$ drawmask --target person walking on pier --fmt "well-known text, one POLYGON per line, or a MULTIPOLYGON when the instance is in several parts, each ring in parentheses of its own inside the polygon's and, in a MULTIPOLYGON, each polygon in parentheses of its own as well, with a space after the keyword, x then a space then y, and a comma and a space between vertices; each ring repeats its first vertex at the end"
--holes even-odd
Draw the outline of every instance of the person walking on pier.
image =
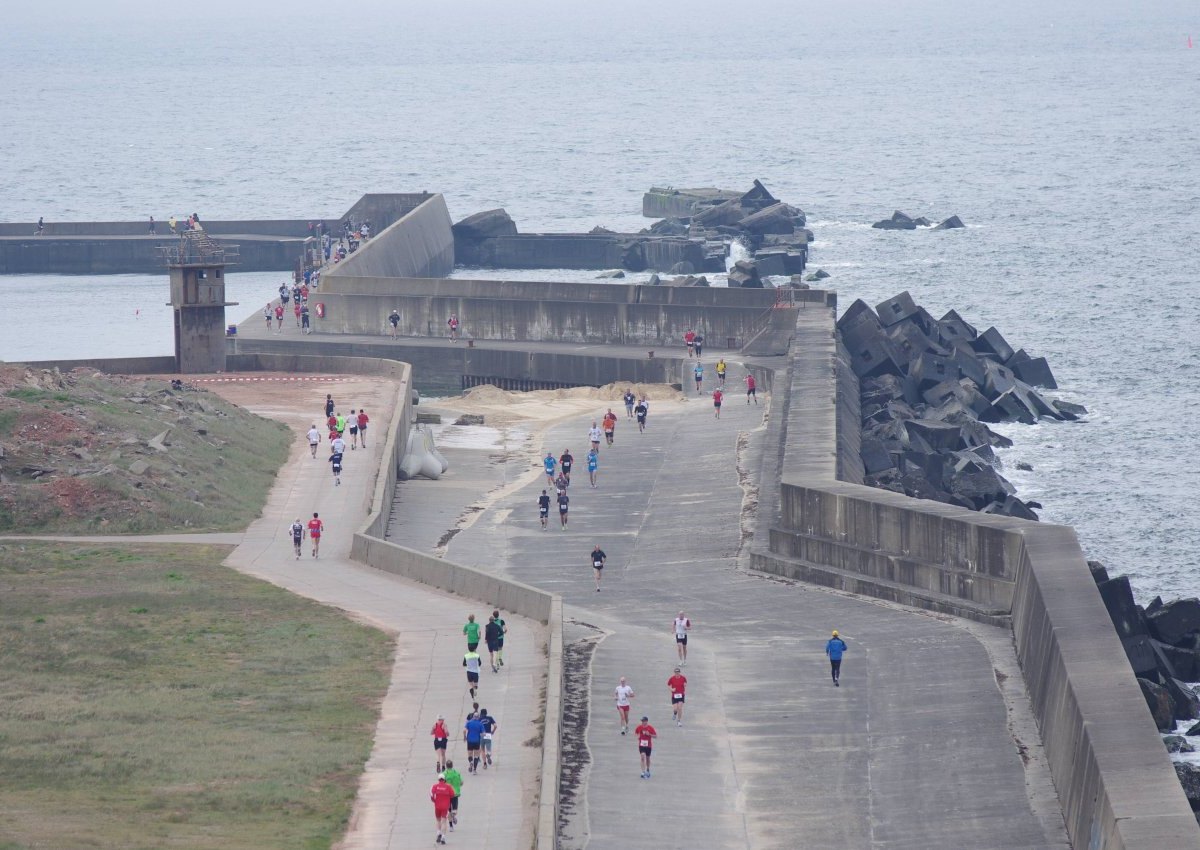
POLYGON ((174 234, 177 232, 177 227, 178 221, 176 215, 172 214, 170 217, 168 222, 171 233, 174 234))
POLYGON ((606 562, 606 553, 596 544, 590 555, 594 576, 595 586, 596 592, 600 592, 601 579, 603 570, 606 562))
POLYGON ((648 411, 648 405, 645 398, 641 398, 635 408, 635 414, 640 434, 644 433, 648 411))
POLYGON ((672 676, 667 680, 667 686, 671 695, 672 710, 677 726, 681 727, 684 710, 687 679, 681 672, 681 667, 676 667, 672 676))
POLYGON ((541 496, 538 499, 539 515, 542 528, 546 530, 548 526, 548 516, 551 500, 546 489, 543 489, 541 496))
POLYGON ((570 483, 570 477, 574 459, 568 447, 559 458, 559 463, 562 474, 568 486, 570 483))
POLYGON ((437 782, 431 787, 430 798, 434 806, 435 819, 437 823, 437 835, 435 844, 446 844, 445 833, 448 829, 450 812, 454 794, 453 787, 447 782, 444 774, 439 774, 437 782))
POLYGON ((398 326, 401 318, 397 309, 393 309, 387 319, 391 326, 391 337, 394 341, 397 337, 398 326))
POLYGON ((294 548, 295 556, 298 561, 301 557, 301 552, 305 527, 298 516, 289 529, 294 548))
POLYGON ((677 648, 677 653, 682 666, 686 666, 687 660, 687 655, 688 633, 691 627, 690 619, 686 617, 684 612, 680 611, 673 622, 673 626, 677 648))
POLYGON ((847 651, 847 645, 839 636, 838 630, 833 629, 831 639, 827 642, 825 650, 831 664, 831 675, 834 686, 840 687, 840 671, 843 654, 847 651))
POLYGON ((316 427, 314 422, 307 434, 309 444, 312 457, 315 459, 317 456, 317 449, 321 439, 320 431, 316 427))
POLYGON ((570 499, 565 490, 561 490, 557 496, 557 501, 560 517, 560 524, 563 531, 567 530, 568 520, 569 503, 570 499))
POLYGON ((697 334, 694 340, 694 347, 696 356, 698 359, 701 357, 704 340, 703 334, 697 334))
POLYGON ((276 322, 276 334, 281 333, 282 324, 284 313, 284 309, 282 303, 275 306, 274 311, 276 322))
POLYGON ((591 488, 597 488, 598 457, 598 453, 595 449, 591 449, 587 455, 586 462, 590 480, 591 488))
POLYGON ((594 420, 588 434, 589 440, 593 451, 599 451, 602 433, 595 420, 594 420))
POLYGON ((319 545, 324 526, 323 522, 319 518, 319 514, 315 511, 311 520, 307 523, 308 533, 313 545, 312 552, 312 556, 314 559, 319 557, 319 545))
POLYGON ((498 635, 496 641, 496 662, 498 667, 504 666, 504 661, 503 654, 505 637, 507 632, 507 625, 505 620, 501 617, 498 609, 494 609, 492 613, 490 623, 494 623, 498 628, 498 635))
POLYGON ((554 458, 552 452, 548 451, 546 456, 543 461, 544 471, 550 486, 554 486, 555 482, 555 475, 558 461, 554 458))
POLYGON ((633 419, 634 409, 636 399, 631 389, 627 389, 623 396, 623 400, 627 411, 627 419, 633 419))
POLYGON ((698 395, 702 394, 702 385, 704 374, 704 368, 701 363, 697 362, 693 370, 696 389, 698 395))
POLYGON ((435 770, 440 773, 446 769, 448 763, 446 757, 449 735, 444 715, 439 714, 431 732, 436 759, 435 770))
POLYGON ((44 229, 44 217, 40 216, 37 223, 36 228, 35 235, 40 237, 43 233, 44 229))
POLYGON ((274 316, 274 311, 271 304, 268 302, 264 310, 264 318, 266 322, 266 328, 269 333, 272 329, 272 323, 274 316))
POLYGON ((279 286, 278 291, 280 295, 281 303, 286 307, 289 303, 291 295, 291 292, 286 282, 284 282, 279 286))
POLYGON ((616 414, 609 408, 603 419, 603 427, 606 440, 608 446, 614 445, 614 435, 617 418, 616 414))
POLYGON ((725 361, 722 356, 718 361, 715 366, 718 385, 722 390, 724 388, 727 368, 725 361))
POLYGON ((459 337, 459 320, 456 314, 452 313, 447 323, 449 328, 449 337, 451 342, 456 342, 459 337))
POLYGON ((712 393, 713 404, 715 413, 715 418, 719 420, 723 397, 723 391, 719 388, 715 388, 712 393))
POLYGON ((649 722, 648 716, 642 716, 640 725, 634 729, 637 738, 642 770, 641 778, 648 780, 651 776, 651 758, 654 739, 657 737, 657 732, 649 722))
POLYGON ((748 373, 745 378, 746 384, 746 401, 748 406, 752 397, 756 406, 757 404, 756 385, 756 381, 753 375, 748 373))
POLYGON ((149 234, 153 236, 156 235, 156 223, 152 214, 149 218, 149 234))
POLYGON ((302 305, 300 310, 301 328, 303 334, 311 334, 310 319, 310 315, 307 305, 302 305))
POLYGON ((631 706, 631 699, 635 697, 634 689, 627 684, 626 677, 622 676, 613 692, 621 728, 621 735, 627 735, 629 720, 629 713, 631 706))

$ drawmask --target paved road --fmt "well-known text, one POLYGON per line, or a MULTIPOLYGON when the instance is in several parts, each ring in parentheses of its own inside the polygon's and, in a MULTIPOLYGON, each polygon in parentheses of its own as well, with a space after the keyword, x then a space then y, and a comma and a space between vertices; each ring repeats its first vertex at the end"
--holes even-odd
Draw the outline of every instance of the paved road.
MULTIPOLYGON (((764 408, 745 405, 735 388, 718 422, 708 398, 654 409, 645 435, 622 417, 614 446, 601 451, 600 488, 592 490, 581 475, 573 486, 569 531, 541 530, 535 506, 541 480, 501 497, 449 542, 447 558, 507 574, 564 595, 568 616, 604 631, 590 666, 591 715, 585 737, 592 761, 572 834, 585 836, 568 846, 683 848, 1059 848, 1067 846, 1053 793, 1026 779, 988 651, 1008 644, 999 630, 984 644, 960 624, 738 571, 743 495, 736 464, 738 434, 760 426, 764 408), (621 674, 635 687, 634 715, 648 714, 660 733, 651 781, 640 780, 635 743, 618 734, 611 690, 621 674), (677 659, 670 623, 681 608, 692 620, 687 719, 681 730, 671 723, 666 682, 677 659), (839 628, 849 645, 841 688, 832 688, 823 649, 831 628, 839 628), (609 555, 601 593, 594 592, 588 554, 595 542, 609 555)), ((569 445, 580 458, 590 415, 552 427, 528 461, 569 445)), ((423 495, 393 527, 421 525, 423 495)), ((731 385, 737 387, 742 373, 731 369, 731 385)), ((512 475, 492 472, 493 485, 512 475)))

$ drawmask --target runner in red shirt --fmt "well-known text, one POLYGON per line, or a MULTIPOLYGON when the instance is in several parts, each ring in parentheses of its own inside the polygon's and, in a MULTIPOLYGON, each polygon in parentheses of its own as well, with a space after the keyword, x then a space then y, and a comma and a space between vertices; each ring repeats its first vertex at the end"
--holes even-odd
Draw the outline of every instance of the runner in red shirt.
POLYGON ((357 416, 358 429, 362 447, 366 449, 365 435, 369 421, 369 417, 365 412, 365 410, 360 409, 357 416))
POLYGON ((723 397, 723 393, 721 389, 718 388, 713 390, 712 397, 715 413, 715 418, 719 419, 723 397))
POLYGON ((756 384, 756 380, 752 374, 747 374, 745 378, 747 389, 746 395, 748 405, 752 396, 754 399, 754 404, 757 405, 756 384))
POLYGON ((673 713, 678 726, 682 726, 687 678, 682 675, 680 667, 675 667, 673 676, 668 679, 667 683, 671 696, 673 713))
POLYGON ((653 726, 649 724, 647 716, 642 716, 640 725, 635 728, 635 734, 638 744, 642 769, 641 778, 649 779, 651 775, 651 757, 653 745, 653 740, 657 737, 657 733, 653 726))
POLYGON ((694 345, 696 334, 690 327, 684 336, 685 345, 686 345, 689 358, 693 356, 694 345))
POLYGON ((615 426, 617 421, 617 416, 610 408, 603 418, 602 424, 605 437, 608 445, 613 446, 615 426))
POLYGON ((301 305, 299 301, 300 300, 296 300, 293 309, 295 317, 297 327, 301 327, 301 305))
POLYGON ((449 816, 454 793, 453 787, 447 782, 444 774, 439 774, 437 782, 431 788, 430 798, 434 805, 435 815, 438 831, 435 844, 446 844, 445 835, 449 825, 449 816))
POLYGON ((314 512, 313 517, 307 524, 308 532, 313 544, 312 556, 316 559, 319 555, 319 546, 320 540, 323 530, 323 523, 319 518, 318 512, 314 512))
POLYGON ((274 307, 274 313, 276 320, 276 333, 280 333, 284 314, 284 309, 281 303, 274 307))

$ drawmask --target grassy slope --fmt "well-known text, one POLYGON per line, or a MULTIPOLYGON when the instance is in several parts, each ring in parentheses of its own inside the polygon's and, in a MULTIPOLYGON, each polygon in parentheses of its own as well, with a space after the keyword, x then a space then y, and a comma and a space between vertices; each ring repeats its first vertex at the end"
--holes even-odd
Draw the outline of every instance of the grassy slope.
POLYGON ((388 680, 391 643, 381 632, 353 623, 335 611, 219 566, 227 549, 209 546, 87 546, 42 544, 0 546, 0 792, 0 848, 190 848, 311 850, 328 847, 344 828, 388 680))
POLYGON ((205 391, 172 392, 167 381, 40 373, 40 385, 19 384, 0 391, 0 440, 7 455, 0 464, 6 483, 0 484, 0 532, 135 533, 175 530, 235 531, 244 529, 260 512, 276 473, 286 459, 292 436, 284 425, 254 415, 205 391), (166 452, 150 447, 149 441, 169 428, 166 452), (32 467, 51 468, 53 472, 35 479, 21 469, 32 467), (130 470, 142 461, 149 467, 140 473, 130 470))

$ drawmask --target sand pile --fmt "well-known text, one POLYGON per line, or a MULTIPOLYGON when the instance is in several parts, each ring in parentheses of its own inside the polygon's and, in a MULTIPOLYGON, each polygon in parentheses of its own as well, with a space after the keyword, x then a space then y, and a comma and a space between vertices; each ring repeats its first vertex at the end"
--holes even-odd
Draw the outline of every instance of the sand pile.
POLYGON ((666 384, 616 383, 597 388, 589 387, 524 392, 506 391, 490 385, 483 385, 468 389, 461 397, 438 400, 438 409, 484 415, 486 424, 500 426, 523 421, 547 422, 570 416, 591 415, 599 419, 609 407, 624 415, 622 398, 626 389, 631 389, 636 397, 645 397, 658 404, 686 401, 686 395, 666 384))

